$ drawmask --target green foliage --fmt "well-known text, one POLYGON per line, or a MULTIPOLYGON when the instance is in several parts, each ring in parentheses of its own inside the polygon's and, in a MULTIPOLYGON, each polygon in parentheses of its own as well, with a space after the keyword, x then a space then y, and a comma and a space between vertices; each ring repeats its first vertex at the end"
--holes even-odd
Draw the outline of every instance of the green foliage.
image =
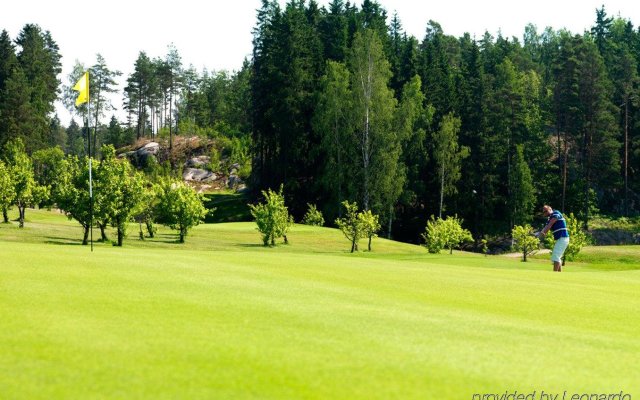
POLYGON ((351 252, 358 250, 358 243, 361 238, 368 238, 368 251, 371 251, 372 238, 377 237, 377 233, 380 229, 379 216, 374 214, 369 210, 358 212, 358 207, 356 202, 352 203, 348 201, 343 201, 342 203, 346 210, 344 217, 336 219, 335 222, 344 235, 351 243, 351 252))
POLYGON ((344 216, 335 220, 335 223, 345 236, 351 243, 351 254, 357 249, 358 240, 363 236, 363 228, 361 220, 358 217, 358 206, 356 202, 351 203, 345 199, 342 203, 346 210, 344 216))
POLYGON ((440 202, 439 215, 441 216, 444 209, 444 197, 450 194, 457 193, 456 183, 460 180, 461 174, 461 164, 464 159, 469 156, 470 149, 464 146, 460 146, 458 137, 461 127, 461 119, 450 113, 443 117, 438 131, 434 133, 433 139, 434 143, 433 158, 436 163, 438 172, 440 189, 440 202))
POLYGON ((362 230, 362 234, 363 238, 368 238, 368 251, 371 251, 371 246, 372 238, 377 237, 377 232, 380 230, 381 226, 379 222, 379 216, 372 214, 371 210, 368 210, 358 213, 358 220, 360 224, 362 230))
POLYGON ((303 218, 303 224, 314 226, 323 226, 325 221, 321 211, 318 210, 315 204, 308 204, 308 209, 306 213, 303 218))
POLYGON ((514 241, 514 249, 519 252, 522 252, 523 256, 522 262, 527 262, 527 256, 535 251, 539 249, 540 242, 538 238, 533 235, 533 228, 528 224, 523 226, 519 225, 514 226, 512 230, 512 237, 514 241))
POLYGON ((509 198, 510 202, 512 216, 512 220, 515 225, 520 225, 530 222, 532 218, 535 201, 535 193, 531 173, 528 164, 524 157, 523 145, 517 145, 513 165, 513 171, 511 175, 510 190, 511 194, 509 198))
POLYGON ((158 196, 158 202, 155 208, 155 214, 158 222, 166 225, 175 230, 179 230, 179 242, 183 244, 189 230, 193 227, 198 225, 203 221, 207 211, 203 204, 202 195, 196 194, 195 190, 181 181, 177 181, 166 179, 160 186, 158 196))
MULTIPOLYGON (((91 225, 91 200, 89 196, 89 161, 86 156, 80 159, 76 156, 68 155, 61 163, 60 173, 57 178, 58 182, 53 193, 53 198, 58 207, 62 210, 69 219, 75 219, 83 228, 84 233, 83 240, 83 245, 88 244, 89 229, 91 225)), ((95 177, 97 165, 100 163, 95 159, 92 164, 92 173, 95 177)))
POLYGON ((149 204, 144 204, 145 196, 145 184, 143 176, 132 167, 128 160, 115 158, 115 150, 111 144, 102 147, 103 158, 98 169, 96 179, 98 183, 96 201, 100 206, 101 211, 106 215, 106 219, 112 226, 117 228, 117 246, 122 246, 128 223, 142 207, 149 207, 149 204))
POLYGON ((8 171, 11 177, 10 181, 13 185, 13 201, 19 210, 19 224, 20 228, 24 227, 25 212, 27 207, 46 202, 49 197, 49 187, 38 185, 34 177, 33 164, 30 157, 25 153, 25 149, 22 140, 18 138, 8 142, 6 146, 6 162, 8 166, 8 171))
MULTIPOLYGON (((3 212, 5 218, 8 210, 13 203, 15 196, 15 188, 13 183, 11 174, 10 169, 6 166, 4 162, 0 160, 0 208, 3 212)), ((8 223, 8 217, 3 221, 8 223)))
POLYGON ((221 160, 220 153, 216 147, 214 147, 216 146, 212 147, 209 153, 210 161, 208 165, 208 169, 213 172, 217 172, 220 171, 221 164, 221 160))
MULTIPOLYGON (((569 244, 564 254, 563 258, 570 261, 574 260, 583 247, 588 245, 591 243, 591 239, 586 231, 583 230, 581 222, 575 217, 573 213, 568 214, 570 215, 564 215, 570 238, 569 239, 569 244)), ((545 247, 549 249, 553 249, 555 242, 553 235, 550 233, 545 236, 544 243, 545 247)))
POLYGON ((444 248, 449 249, 451 255, 454 248, 465 242, 473 241, 471 233, 462 227, 462 220, 455 216, 451 216, 445 219, 436 218, 432 215, 428 221, 422 237, 429 252, 435 254, 439 253, 444 248))
POLYGON ((257 230, 261 233, 264 246, 275 246, 275 240, 280 237, 284 237, 284 244, 288 243, 287 233, 289 229, 293 224, 293 217, 289 215, 288 208, 285 204, 283 192, 283 187, 282 185, 277 193, 270 189, 262 192, 265 202, 254 205, 249 205, 251 213, 257 225, 257 230))

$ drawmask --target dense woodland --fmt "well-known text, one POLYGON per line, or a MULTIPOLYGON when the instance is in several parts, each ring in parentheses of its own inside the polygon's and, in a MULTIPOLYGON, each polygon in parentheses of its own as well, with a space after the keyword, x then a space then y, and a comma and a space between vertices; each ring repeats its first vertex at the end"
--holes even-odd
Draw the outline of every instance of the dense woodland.
POLYGON ((53 146, 80 157, 86 154, 87 142, 84 120, 98 127, 94 145, 111 144, 117 148, 145 138, 165 138, 172 149, 175 135, 208 137, 224 143, 225 155, 251 169, 250 187, 257 196, 262 189, 282 187, 290 209, 298 221, 311 204, 317 204, 328 222, 342 216, 342 201, 352 201, 380 216, 383 236, 417 242, 429 216, 459 216, 476 238, 509 232, 513 226, 530 222, 540 205, 546 202, 567 213, 573 213, 586 224, 597 213, 619 216, 639 215, 640 208, 640 30, 629 20, 608 16, 604 7, 594 11, 594 24, 589 32, 576 33, 526 25, 523 38, 454 36, 447 35, 436 21, 429 21, 423 38, 414 38, 403 31, 400 15, 389 16, 377 2, 366 0, 360 5, 334 0, 324 8, 313 2, 290 0, 283 9, 277 1, 263 0, 253 32, 253 55, 238 72, 201 72, 185 67, 177 49, 170 45, 166 56, 153 58, 141 50, 122 95, 126 121, 116 120, 110 100, 120 72, 111 70, 99 53, 93 65, 78 64, 64 82, 60 79, 62 53, 50 33, 35 25, 26 25, 14 40, 3 30, 0 40, 0 159, 9 160, 4 145, 19 136, 28 154, 53 146), (72 86, 87 68, 91 71, 92 109, 75 108, 72 86), (62 99, 75 116, 68 128, 62 126, 54 113, 55 99, 62 99))

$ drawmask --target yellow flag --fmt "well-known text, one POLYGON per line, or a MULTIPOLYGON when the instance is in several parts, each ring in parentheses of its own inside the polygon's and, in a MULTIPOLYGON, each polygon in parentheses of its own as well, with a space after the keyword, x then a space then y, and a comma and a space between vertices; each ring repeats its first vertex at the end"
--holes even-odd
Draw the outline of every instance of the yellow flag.
POLYGON ((76 97, 75 105, 78 106, 89 101, 89 74, 87 70, 83 75, 78 81, 72 89, 79 92, 77 99, 76 97))

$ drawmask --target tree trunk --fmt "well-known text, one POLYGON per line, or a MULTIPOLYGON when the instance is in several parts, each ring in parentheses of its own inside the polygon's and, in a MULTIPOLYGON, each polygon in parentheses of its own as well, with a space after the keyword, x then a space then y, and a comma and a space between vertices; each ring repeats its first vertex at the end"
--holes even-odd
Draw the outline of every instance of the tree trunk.
POLYGON ((181 227, 180 230, 180 236, 179 241, 180 243, 184 243, 185 241, 185 237, 187 234, 187 229, 183 227, 181 227))
POLYGON ((82 245, 87 245, 88 243, 89 230, 89 226, 83 226, 84 233, 82 245))
POLYGON ((118 224, 117 233, 117 246, 122 247, 123 243, 124 231, 123 226, 122 228, 120 224, 118 224))
POLYGON ((352 242, 351 253, 353 253, 356 247, 356 245, 355 236, 353 240, 352 238, 352 242))
POLYGON ((19 228, 23 228, 24 226, 25 212, 26 206, 18 205, 19 213, 19 228))
POLYGON ((107 236, 105 231, 107 223, 105 222, 98 222, 98 225, 100 229, 101 235, 101 239, 99 239, 103 242, 108 242, 109 240, 107 236))
POLYGON ((8 212, 7 207, 3 207, 3 217, 4 223, 9 223, 8 212))
POLYGON ((368 239, 369 239, 368 242, 368 251, 371 251, 371 245, 372 239, 372 235, 370 235, 368 239))
POLYGON ((146 221, 146 226, 148 233, 148 234, 150 238, 154 238, 154 231, 153 222, 149 220, 146 221))
POLYGON ((387 239, 391 239, 391 235, 393 216, 393 205, 390 205, 389 215, 388 228, 387 235, 387 239))
POLYGON ((441 183, 440 198, 439 217, 441 220, 442 216, 443 203, 444 181, 445 168, 444 163, 444 154, 443 157, 441 172, 441 183))
POLYGON ((624 215, 628 217, 629 211, 628 203, 629 205, 628 196, 628 146, 629 143, 628 138, 628 99, 625 103, 625 121, 624 144, 624 215))

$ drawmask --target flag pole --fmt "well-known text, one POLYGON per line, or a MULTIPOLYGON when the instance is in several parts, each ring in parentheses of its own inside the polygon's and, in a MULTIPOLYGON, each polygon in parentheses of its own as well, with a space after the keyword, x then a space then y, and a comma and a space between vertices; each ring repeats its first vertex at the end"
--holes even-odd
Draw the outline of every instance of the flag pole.
POLYGON ((87 113, 86 122, 88 142, 89 156, 89 187, 90 209, 90 232, 91 252, 93 252, 93 201, 92 178, 92 161, 91 144, 92 140, 88 116, 89 118, 90 112, 90 98, 88 94, 87 105, 87 113))

